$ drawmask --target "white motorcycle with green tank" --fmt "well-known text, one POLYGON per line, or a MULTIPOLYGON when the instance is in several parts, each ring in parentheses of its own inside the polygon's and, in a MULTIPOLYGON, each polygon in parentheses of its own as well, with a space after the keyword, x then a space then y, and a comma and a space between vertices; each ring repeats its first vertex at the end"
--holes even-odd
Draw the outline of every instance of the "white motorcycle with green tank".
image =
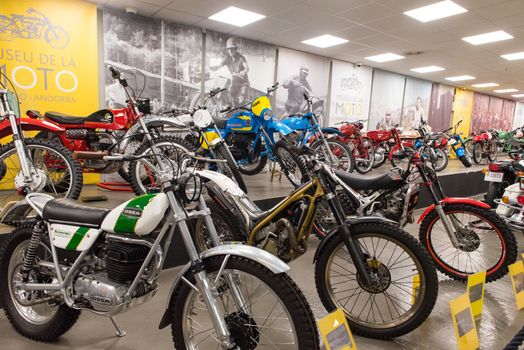
MULTIPOLYGON (((8 318, 18 333, 33 340, 54 341, 70 329, 84 310, 110 317, 119 337, 126 334, 115 323, 114 316, 151 299, 159 290, 159 278, 175 229, 181 235, 190 260, 173 283, 159 328, 171 325, 175 349, 251 349, 267 347, 281 349, 319 349, 319 343, 314 317, 304 296, 286 273, 290 268, 278 258, 258 248, 236 244, 221 245, 207 207, 201 195, 201 179, 189 165, 194 160, 188 154, 182 159, 169 159, 157 152, 155 165, 141 156, 109 156, 104 160, 145 161, 162 182, 163 191, 134 198, 110 210, 86 207, 66 199, 55 199, 47 194, 33 193, 26 195, 26 203, 37 215, 17 227, 4 242, 0 250, 0 301, 8 318), (215 246, 198 254, 187 222, 194 218, 205 220, 215 246)), ((199 109, 195 114, 202 113, 209 113, 199 109)))

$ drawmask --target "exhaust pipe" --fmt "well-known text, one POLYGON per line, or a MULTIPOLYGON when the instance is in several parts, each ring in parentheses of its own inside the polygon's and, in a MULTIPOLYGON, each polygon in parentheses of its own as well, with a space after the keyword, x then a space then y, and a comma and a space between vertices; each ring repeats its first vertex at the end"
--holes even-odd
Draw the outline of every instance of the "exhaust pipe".
POLYGON ((102 160, 104 156, 108 156, 108 152, 106 151, 95 151, 97 152, 89 151, 74 151, 73 154, 73 158, 77 160, 94 160, 98 159, 102 160))

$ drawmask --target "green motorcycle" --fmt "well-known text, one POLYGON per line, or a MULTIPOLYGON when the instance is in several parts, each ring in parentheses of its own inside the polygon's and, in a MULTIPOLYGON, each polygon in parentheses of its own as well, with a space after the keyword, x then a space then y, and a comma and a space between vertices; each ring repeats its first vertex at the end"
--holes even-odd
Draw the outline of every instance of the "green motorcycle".
POLYGON ((496 139, 497 143, 497 148, 499 153, 508 153, 524 149, 524 137, 523 139, 524 134, 521 127, 511 131, 506 131, 502 130, 494 131, 494 135, 496 139))

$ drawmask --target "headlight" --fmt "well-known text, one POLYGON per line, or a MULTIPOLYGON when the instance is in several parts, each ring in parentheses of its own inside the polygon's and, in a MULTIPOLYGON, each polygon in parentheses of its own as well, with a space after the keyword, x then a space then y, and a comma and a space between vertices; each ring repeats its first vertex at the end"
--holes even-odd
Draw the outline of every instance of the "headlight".
POLYGON ((270 109, 266 109, 263 114, 263 119, 267 121, 271 120, 272 116, 272 110, 270 109))
POLYGON ((177 191, 178 195, 181 197, 184 202, 189 203, 198 200, 201 194, 202 186, 200 176, 192 173, 185 173, 178 178, 178 183, 179 187, 177 191))

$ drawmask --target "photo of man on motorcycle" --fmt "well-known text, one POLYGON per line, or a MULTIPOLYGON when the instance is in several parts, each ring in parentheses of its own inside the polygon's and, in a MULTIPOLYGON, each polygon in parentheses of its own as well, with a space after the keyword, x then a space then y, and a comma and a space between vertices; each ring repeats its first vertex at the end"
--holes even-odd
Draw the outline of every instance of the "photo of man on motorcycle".
POLYGON ((231 79, 227 83, 225 87, 228 89, 230 101, 230 104, 237 106, 246 103, 250 85, 248 76, 249 68, 246 58, 238 50, 238 45, 235 39, 231 37, 227 40, 226 44, 227 56, 222 59, 217 65, 209 66, 210 70, 215 71, 223 67, 227 67, 231 75, 231 79))
POLYGON ((312 94, 312 89, 307 79, 309 73, 309 69, 305 66, 301 66, 298 74, 291 77, 283 83, 283 87, 288 90, 288 96, 287 100, 285 104, 285 108, 288 115, 292 115, 296 114, 300 112, 304 101, 304 95, 308 96, 312 94))

